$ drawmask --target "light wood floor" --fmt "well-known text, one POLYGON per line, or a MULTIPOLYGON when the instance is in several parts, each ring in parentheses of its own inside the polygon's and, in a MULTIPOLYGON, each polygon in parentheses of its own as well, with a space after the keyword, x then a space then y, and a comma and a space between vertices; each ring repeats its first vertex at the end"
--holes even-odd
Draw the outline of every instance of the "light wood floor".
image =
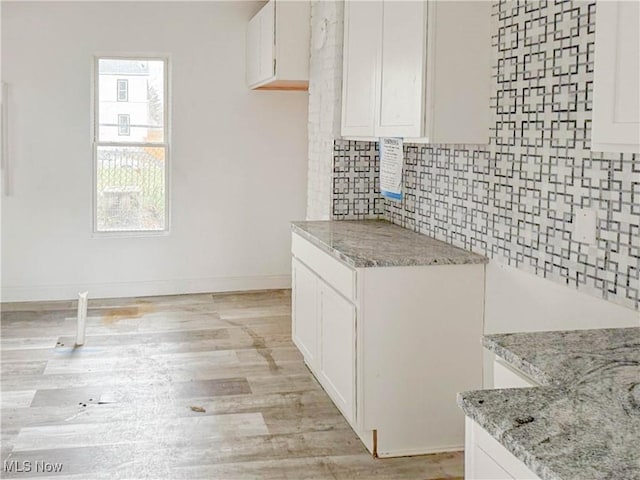
POLYGON ((61 473, 37 473, 43 477, 90 479, 150 478, 157 479, 411 479, 420 480, 462 477, 462 453, 391 459, 373 459, 302 362, 302 357, 291 341, 291 311, 289 290, 238 294, 210 294, 90 301, 86 346, 74 348, 75 302, 46 302, 3 305, 1 328, 2 382, 1 452, 4 470, 13 464, 14 473, 3 471, 2 478, 29 478, 36 475, 36 462, 62 463, 61 473), (31 461, 31 473, 16 473, 16 466, 25 470, 31 461))

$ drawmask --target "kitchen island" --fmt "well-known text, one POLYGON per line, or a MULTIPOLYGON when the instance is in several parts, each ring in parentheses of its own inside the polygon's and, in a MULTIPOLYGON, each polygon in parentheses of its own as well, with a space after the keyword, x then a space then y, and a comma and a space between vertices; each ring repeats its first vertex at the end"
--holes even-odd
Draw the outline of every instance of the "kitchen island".
MULTIPOLYGON (((466 469, 468 478, 489 478, 476 471, 493 462, 509 474, 510 467, 519 468, 512 460, 511 455, 534 475, 525 477, 552 480, 618 479, 640 480, 640 327, 588 330, 502 334, 485 336, 483 345, 516 370, 540 385, 535 387, 472 391, 459 394, 458 401, 467 418, 467 436, 476 434, 481 442, 467 442, 466 469), (506 452, 502 452, 490 444, 494 438, 506 452), (483 447, 482 440, 487 433, 490 438, 483 447), (474 451, 482 458, 475 458, 474 451)), ((511 474, 500 478, 524 478, 511 474)))

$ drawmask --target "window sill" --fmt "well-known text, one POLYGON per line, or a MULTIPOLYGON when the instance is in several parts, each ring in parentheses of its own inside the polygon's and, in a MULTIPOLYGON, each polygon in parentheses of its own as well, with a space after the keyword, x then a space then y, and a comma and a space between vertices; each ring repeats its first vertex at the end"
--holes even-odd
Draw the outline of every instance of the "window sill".
POLYGON ((102 232, 94 231, 90 237, 94 239, 119 238, 137 238, 160 237, 164 237, 169 236, 170 232, 169 230, 165 230, 161 231, 108 231, 102 232))

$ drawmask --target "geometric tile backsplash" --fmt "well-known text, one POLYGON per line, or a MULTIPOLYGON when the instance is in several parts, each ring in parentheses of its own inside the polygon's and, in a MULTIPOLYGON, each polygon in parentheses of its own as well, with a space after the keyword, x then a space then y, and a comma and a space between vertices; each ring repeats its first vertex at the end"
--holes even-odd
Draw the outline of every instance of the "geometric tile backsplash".
POLYGON ((380 194, 379 175, 379 159, 377 147, 377 143, 336 140, 334 144, 332 191, 332 218, 349 219, 383 218, 385 211, 384 201, 380 194))
POLYGON ((333 219, 383 218, 410 229, 488 256, 552 280, 575 286, 581 290, 635 309, 639 309, 640 273, 640 155, 590 152, 593 71, 595 2, 531 2, 501 1, 493 5, 494 32, 493 37, 494 64, 491 101, 492 125, 490 143, 486 146, 452 145, 404 145, 403 200, 399 202, 381 198, 379 187, 379 160, 376 142, 334 141, 333 200, 333 219), (580 207, 597 211, 597 241, 595 245, 582 244, 572 237, 574 214, 580 207))

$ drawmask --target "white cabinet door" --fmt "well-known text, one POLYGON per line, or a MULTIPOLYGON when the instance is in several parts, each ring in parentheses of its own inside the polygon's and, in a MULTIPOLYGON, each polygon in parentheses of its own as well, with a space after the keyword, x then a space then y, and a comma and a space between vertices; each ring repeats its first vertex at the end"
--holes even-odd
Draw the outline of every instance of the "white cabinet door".
POLYGON ((312 368, 317 368, 319 364, 318 352, 319 348, 318 292, 317 294, 319 281, 314 273, 293 257, 292 264, 292 337, 294 342, 302 353, 307 363, 312 368))
POLYGON ((491 82, 491 3, 487 1, 461 1, 457 0, 428 2, 428 24, 426 80, 426 106, 424 134, 430 143, 444 143, 487 144, 489 140, 491 82))
POLYGON ((247 36, 247 81, 249 86, 255 85, 265 81, 271 78, 275 75, 274 65, 275 45, 275 1, 271 0, 251 19, 248 25, 247 36))
POLYGON ((423 136, 424 102, 424 77, 426 46, 426 2, 396 1, 384 1, 382 5, 382 30, 380 68, 380 92, 377 105, 377 121, 375 136, 419 137, 423 136))
POLYGON ((260 79, 261 81, 275 76, 274 62, 275 54, 275 20, 276 10, 275 0, 271 0, 260 12, 260 79))
POLYGON ((370 137, 374 136, 376 92, 382 21, 382 2, 378 1, 367 2, 347 1, 345 5, 345 19, 343 61, 343 95, 341 132, 343 136, 357 136, 370 137))
POLYGON ((640 152, 640 2, 634 1, 598 1, 596 5, 596 33, 594 71, 592 136, 591 149, 595 151, 624 152, 640 152))
POLYGON ((247 29, 247 76, 246 80, 248 85, 256 84, 259 80, 259 72, 260 34, 260 15, 259 13, 249 21, 247 29))
POLYGON ((356 350, 355 337, 356 319, 355 306, 323 282, 319 280, 320 308, 320 324, 322 341, 321 362, 320 374, 323 378, 323 385, 326 391, 349 421, 355 421, 355 362, 356 350))

